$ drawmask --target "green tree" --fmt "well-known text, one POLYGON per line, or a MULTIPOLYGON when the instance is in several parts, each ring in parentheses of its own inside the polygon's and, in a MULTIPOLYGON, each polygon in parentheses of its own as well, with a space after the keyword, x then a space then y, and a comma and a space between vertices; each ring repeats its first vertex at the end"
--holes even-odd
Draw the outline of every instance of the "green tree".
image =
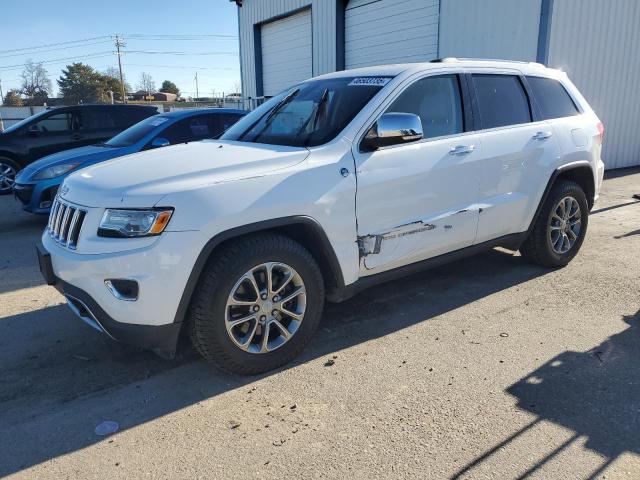
POLYGON ((6 95, 4 99, 4 106, 11 106, 18 107, 23 105, 23 101, 18 90, 9 90, 6 95))
POLYGON ((74 63, 63 69, 61 77, 57 80, 61 96, 69 103, 88 103, 100 101, 103 94, 103 85, 102 76, 90 66, 82 63, 74 63))
POLYGON ((161 87, 159 92, 168 93, 174 94, 178 96, 179 96, 180 92, 176 84, 168 80, 164 80, 161 87))

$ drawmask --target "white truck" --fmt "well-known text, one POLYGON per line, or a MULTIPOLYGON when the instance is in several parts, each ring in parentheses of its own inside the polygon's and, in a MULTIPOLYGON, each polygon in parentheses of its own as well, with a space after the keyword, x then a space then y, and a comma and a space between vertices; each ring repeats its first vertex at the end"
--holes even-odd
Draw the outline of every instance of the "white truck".
POLYGON ((68 177, 60 188, 37 254, 44 277, 64 294, 72 310, 87 323, 116 340, 138 345, 172 357, 182 332, 189 334, 197 350, 208 360, 229 371, 252 375, 286 364, 306 346, 320 322, 325 299, 341 302, 367 286, 498 246, 519 250, 525 259, 547 267, 564 267, 577 253, 586 235, 589 212, 597 197, 604 169, 600 156, 605 127, 564 73, 533 63, 444 59, 433 62, 373 67, 327 74, 295 85, 260 106, 229 129, 221 138, 151 150, 83 169, 68 177))

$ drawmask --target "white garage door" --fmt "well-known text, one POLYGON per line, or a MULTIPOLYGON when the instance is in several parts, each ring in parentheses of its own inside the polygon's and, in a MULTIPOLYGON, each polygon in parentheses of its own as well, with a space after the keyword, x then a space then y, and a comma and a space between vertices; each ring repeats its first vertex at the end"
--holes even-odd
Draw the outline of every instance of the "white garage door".
POLYGON ((350 68, 383 64, 427 61, 437 57, 438 47, 438 28, 439 0, 349 0, 345 13, 345 67, 350 68))
POLYGON ((311 10, 307 9, 299 13, 262 25, 261 32, 263 92, 264 96, 273 96, 289 86, 312 76, 312 24, 311 10))

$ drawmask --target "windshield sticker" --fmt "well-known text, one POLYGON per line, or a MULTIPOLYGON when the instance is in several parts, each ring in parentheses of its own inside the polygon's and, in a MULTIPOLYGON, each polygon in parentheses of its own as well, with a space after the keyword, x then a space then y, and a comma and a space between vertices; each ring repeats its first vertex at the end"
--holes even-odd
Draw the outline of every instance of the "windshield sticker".
POLYGON ((347 86, 377 86, 382 87, 386 85, 391 79, 391 77, 357 77, 352 80, 347 86))
POLYGON ((162 117, 154 119, 151 123, 151 125, 155 127, 160 125, 164 123, 169 120, 166 118, 160 118, 162 117))

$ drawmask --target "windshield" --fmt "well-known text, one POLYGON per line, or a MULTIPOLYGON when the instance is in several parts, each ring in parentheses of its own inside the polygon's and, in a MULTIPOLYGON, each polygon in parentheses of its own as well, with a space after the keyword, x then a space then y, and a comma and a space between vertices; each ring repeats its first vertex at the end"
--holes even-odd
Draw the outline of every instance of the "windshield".
POLYGON ((51 113, 52 110, 44 110, 36 114, 28 117, 6 128, 2 133, 9 133, 15 131, 19 129, 25 125, 41 117, 46 114, 51 113))
POLYGON ((149 117, 123 131, 103 144, 110 147, 128 147, 140 141, 150 133, 169 120, 166 116, 159 115, 149 117))
POLYGON ((342 77, 305 82, 289 89, 274 97, 235 124, 222 135, 221 139, 247 142, 294 146, 317 146, 328 142, 337 136, 372 98, 378 92, 390 81, 392 77, 342 77))

